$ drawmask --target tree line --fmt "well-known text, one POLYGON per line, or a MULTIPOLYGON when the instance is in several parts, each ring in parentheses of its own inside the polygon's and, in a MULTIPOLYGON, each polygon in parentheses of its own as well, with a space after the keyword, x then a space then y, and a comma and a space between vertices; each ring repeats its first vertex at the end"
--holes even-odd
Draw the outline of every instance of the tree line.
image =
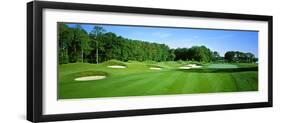
MULTIPOLYGON (((145 41, 128 39, 121 36, 119 36, 112 32, 106 32, 106 30, 100 26, 94 26, 92 30, 89 33, 82 28, 80 24, 76 24, 73 28, 63 23, 59 23, 58 26, 59 53, 59 63, 62 64, 80 62, 93 63, 97 63, 113 59, 124 61, 134 60, 139 61, 145 61, 149 60, 154 61, 163 61, 186 60, 190 60, 202 62, 214 62, 220 60, 221 58, 218 52, 214 51, 214 52, 205 46, 194 46, 190 48, 180 48, 172 49, 168 46, 164 44, 153 43, 145 41)), ((231 62, 254 62, 254 55, 250 53, 246 53, 230 51, 225 54, 226 61, 231 62)))
POLYGON ((256 62, 258 61, 258 57, 257 59, 252 53, 245 53, 238 51, 229 51, 225 53, 224 58, 227 62, 232 62, 245 63, 249 63, 256 62))
POLYGON ((170 49, 167 45, 163 44, 153 43, 137 40, 128 39, 121 36, 118 36, 114 33, 110 32, 106 32, 106 30, 99 26, 94 26, 89 34, 78 24, 74 27, 69 27, 65 24, 59 23, 59 31, 58 35, 59 45, 59 64, 68 63, 81 62, 96 63, 105 61, 113 59, 124 61, 132 60, 141 61, 151 60, 156 61, 171 61, 174 59, 170 49))

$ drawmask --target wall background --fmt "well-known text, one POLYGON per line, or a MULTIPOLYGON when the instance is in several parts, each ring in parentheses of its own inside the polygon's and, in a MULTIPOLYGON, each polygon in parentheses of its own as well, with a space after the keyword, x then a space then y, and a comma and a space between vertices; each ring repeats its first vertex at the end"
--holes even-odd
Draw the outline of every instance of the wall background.
MULTIPOLYGON (((210 1, 202 0, 171 0, 167 1, 161 0, 114 0, 91 0, 98 4, 100 4, 134 6, 147 7, 191 10, 221 12, 240 13, 249 14, 257 14, 274 15, 274 32, 273 36, 274 44, 273 49, 274 47, 274 72, 274 108, 245 109, 241 110, 222 111, 202 112, 163 115, 141 116, 133 117, 113 118, 90 120, 70 121, 74 123, 92 123, 90 122, 102 123, 119 122, 126 123, 161 122, 159 123, 182 122, 190 122, 203 123, 207 122, 226 123, 253 122, 257 123, 272 122, 276 122, 280 120, 281 108, 281 78, 279 75, 281 72, 281 56, 277 54, 281 52, 281 42, 277 41, 281 39, 280 35, 276 35, 281 31, 281 25, 280 2, 276 0, 233 0, 229 1, 223 0, 214 0, 210 1)), ((26 102, 26 3, 30 0, 6 0, 1 2, 0 7, 1 11, 0 12, 1 17, 0 22, 0 43, 0 98, 1 96, 0 105, 0 122, 25 123, 29 123, 25 120, 26 102)), ((83 1, 91 1, 89 0, 80 0, 83 1)), ((64 121, 68 123, 69 121, 64 121)))

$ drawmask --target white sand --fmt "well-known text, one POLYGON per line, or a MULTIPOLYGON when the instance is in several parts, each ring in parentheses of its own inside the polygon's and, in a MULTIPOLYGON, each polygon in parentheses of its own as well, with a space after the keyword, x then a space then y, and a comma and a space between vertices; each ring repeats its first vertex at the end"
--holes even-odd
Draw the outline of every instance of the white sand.
POLYGON ((84 76, 86 77, 81 77, 74 79, 77 81, 85 81, 94 80, 98 80, 106 78, 106 76, 84 76))
POLYGON ((201 68, 203 66, 194 66, 191 68, 201 68))
POLYGON ((195 64, 189 64, 185 66, 188 66, 193 67, 198 65, 195 64))
POLYGON ((108 67, 113 68, 127 68, 125 66, 113 65, 112 66, 108 66, 108 67))
POLYGON ((203 66, 199 66, 195 64, 189 64, 182 67, 178 67, 181 69, 188 69, 197 68, 201 68, 203 66))
POLYGON ((154 67, 150 67, 151 70, 162 70, 162 68, 154 67))
POLYGON ((192 67, 186 66, 182 67, 178 67, 181 69, 190 69, 192 67))

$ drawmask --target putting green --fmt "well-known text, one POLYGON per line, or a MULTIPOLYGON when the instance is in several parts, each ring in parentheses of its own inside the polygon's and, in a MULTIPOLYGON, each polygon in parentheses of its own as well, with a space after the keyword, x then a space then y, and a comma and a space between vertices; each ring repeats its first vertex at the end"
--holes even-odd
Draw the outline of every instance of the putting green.
POLYGON ((207 68, 238 68, 238 66, 233 64, 210 64, 212 65, 208 65, 207 68))

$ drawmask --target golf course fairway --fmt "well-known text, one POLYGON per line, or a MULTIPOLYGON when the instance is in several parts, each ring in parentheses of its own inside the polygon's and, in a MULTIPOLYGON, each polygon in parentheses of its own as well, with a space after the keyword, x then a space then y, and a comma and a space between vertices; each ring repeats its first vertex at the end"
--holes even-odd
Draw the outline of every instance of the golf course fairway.
POLYGON ((123 69, 113 68, 107 67, 110 65, 114 65, 114 63, 106 62, 100 64, 78 63, 65 64, 59 65, 59 71, 58 95, 59 99, 70 99, 87 98, 110 97, 139 96, 160 95, 183 94, 203 93, 224 92, 258 91, 258 70, 257 64, 248 64, 244 63, 238 64, 202 64, 201 68, 190 69, 186 70, 178 68, 186 65, 186 64, 173 61, 169 62, 160 62, 152 64, 144 62, 139 62, 123 62, 115 65, 125 66, 123 69), (102 79, 85 81, 77 81, 74 79, 85 76, 106 76, 102 79), (150 68, 153 66, 161 69, 156 70, 150 68))

